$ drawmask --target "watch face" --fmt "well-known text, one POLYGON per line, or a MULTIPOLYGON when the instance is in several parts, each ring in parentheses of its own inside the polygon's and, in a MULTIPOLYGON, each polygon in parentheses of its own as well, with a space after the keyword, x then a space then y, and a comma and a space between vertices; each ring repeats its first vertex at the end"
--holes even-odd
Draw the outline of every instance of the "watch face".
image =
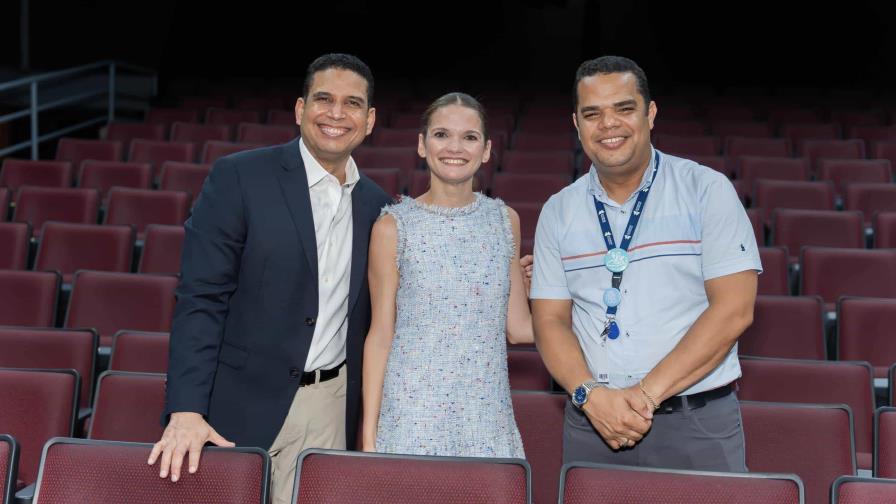
POLYGON ((572 400, 576 405, 582 405, 587 398, 587 392, 584 386, 580 386, 575 389, 572 400))

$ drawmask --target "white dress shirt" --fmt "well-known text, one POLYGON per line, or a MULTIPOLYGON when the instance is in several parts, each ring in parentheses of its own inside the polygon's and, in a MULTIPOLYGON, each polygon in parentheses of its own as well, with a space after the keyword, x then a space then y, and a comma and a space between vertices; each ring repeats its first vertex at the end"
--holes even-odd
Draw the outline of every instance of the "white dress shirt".
POLYGON ((340 364, 346 358, 347 314, 351 263, 353 226, 351 193, 359 178, 358 170, 353 159, 349 157, 345 169, 345 183, 340 184, 339 180, 323 168, 307 149, 304 142, 300 139, 300 151, 307 175, 317 248, 319 308, 312 340, 304 368, 306 372, 321 369, 330 369, 340 364))

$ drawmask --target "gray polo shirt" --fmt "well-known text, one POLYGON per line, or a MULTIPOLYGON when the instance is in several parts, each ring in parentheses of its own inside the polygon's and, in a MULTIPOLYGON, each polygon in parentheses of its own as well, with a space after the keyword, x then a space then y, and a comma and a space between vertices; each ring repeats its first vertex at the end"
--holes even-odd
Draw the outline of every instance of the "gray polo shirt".
MULTIPOLYGON (((620 242, 636 199, 637 191, 621 205, 611 200, 601 185, 593 165, 588 173, 550 198, 543 208, 537 226, 534 250, 534 270, 530 294, 532 299, 571 299, 573 328, 593 375, 608 373, 610 387, 623 388, 637 383, 669 353, 708 306, 704 281, 746 270, 762 271, 757 246, 751 225, 730 181, 722 174, 689 160, 660 153, 660 167, 629 248, 630 266, 625 270, 621 286, 622 298, 616 317, 621 333, 617 340, 605 340, 600 336, 607 321, 603 293, 611 284, 611 274, 602 263, 607 250, 601 231, 593 199, 597 197, 605 206, 616 243, 620 242)), ((719 387, 736 380, 740 375, 736 344, 719 366, 683 394, 691 394, 719 387)), ((653 151, 650 164, 638 190, 648 183, 654 161, 653 151)))

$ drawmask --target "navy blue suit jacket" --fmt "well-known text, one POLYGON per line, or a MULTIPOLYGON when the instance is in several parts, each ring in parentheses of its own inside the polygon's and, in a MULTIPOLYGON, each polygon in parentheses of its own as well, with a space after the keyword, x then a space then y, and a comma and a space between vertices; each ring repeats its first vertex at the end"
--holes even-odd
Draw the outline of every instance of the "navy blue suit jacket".
MULTIPOLYGON (((318 316, 317 248, 307 178, 297 139, 289 143, 225 156, 215 163, 185 229, 182 269, 171 333, 165 416, 175 412, 200 412, 221 435, 239 445, 269 448, 282 426, 297 391, 318 316)), ((370 298, 367 281, 368 242, 373 223, 390 197, 362 173, 352 192, 353 233, 348 307, 346 440, 349 449, 355 446, 359 412, 363 342, 370 324, 370 298)))

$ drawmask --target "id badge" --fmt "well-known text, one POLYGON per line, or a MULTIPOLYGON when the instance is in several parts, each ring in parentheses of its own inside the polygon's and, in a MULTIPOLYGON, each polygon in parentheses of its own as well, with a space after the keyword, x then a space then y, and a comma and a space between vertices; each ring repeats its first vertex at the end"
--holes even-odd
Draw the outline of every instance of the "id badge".
POLYGON ((597 365, 596 376, 595 378, 597 382, 603 385, 609 384, 609 363, 607 343, 605 341, 600 344, 600 351, 597 357, 597 365))

